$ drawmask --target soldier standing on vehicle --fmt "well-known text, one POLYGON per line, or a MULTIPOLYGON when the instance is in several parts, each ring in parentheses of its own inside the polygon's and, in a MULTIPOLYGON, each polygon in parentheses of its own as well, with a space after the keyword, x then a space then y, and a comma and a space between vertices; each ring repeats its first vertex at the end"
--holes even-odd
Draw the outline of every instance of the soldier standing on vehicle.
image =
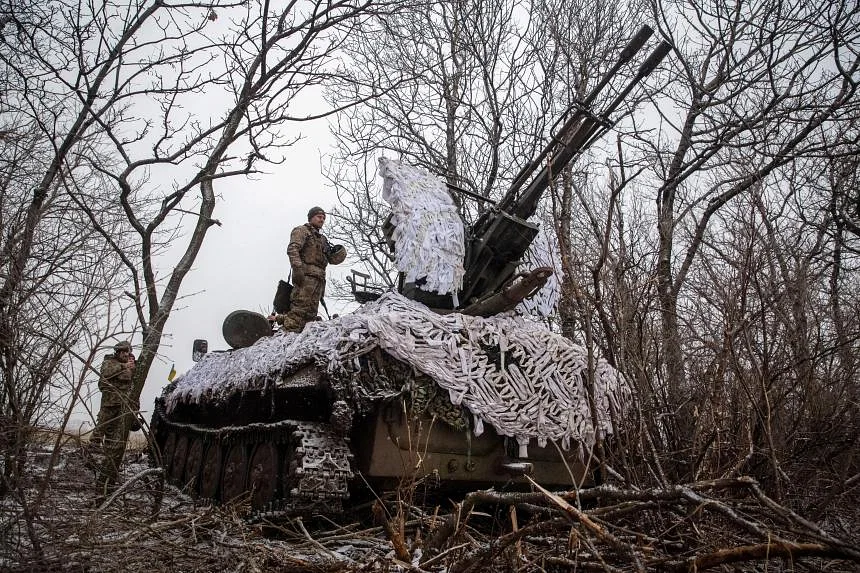
POLYGON ((100 370, 99 389, 101 393, 101 404, 96 425, 91 438, 91 444, 101 449, 104 458, 98 479, 99 488, 114 484, 117 480, 118 468, 124 448, 123 440, 125 422, 131 430, 141 429, 137 420, 139 404, 131 398, 135 363, 135 358, 131 351, 131 344, 125 340, 114 345, 114 353, 105 357, 100 370))
POLYGON ((320 231, 326 221, 326 213, 321 207, 313 207, 308 213, 308 222, 293 229, 287 251, 291 267, 293 288, 290 298, 290 310, 285 314, 272 314, 269 319, 283 325, 283 330, 293 332, 301 332, 306 323, 316 319, 319 305, 325 290, 325 273, 327 264, 341 264, 346 258, 346 249, 340 245, 331 246, 320 231))

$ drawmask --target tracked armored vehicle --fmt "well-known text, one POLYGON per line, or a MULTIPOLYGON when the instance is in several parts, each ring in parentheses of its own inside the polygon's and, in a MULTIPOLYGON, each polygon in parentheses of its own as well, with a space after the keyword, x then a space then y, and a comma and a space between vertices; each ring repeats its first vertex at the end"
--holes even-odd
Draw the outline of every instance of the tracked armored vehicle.
POLYGON ((260 509, 338 512, 352 484, 387 488, 401 478, 441 480, 446 486, 524 483, 526 474, 542 484, 568 487, 585 479, 579 445, 591 441, 597 432, 611 433, 613 415, 619 415, 630 396, 624 380, 607 364, 599 362, 596 371, 595 397, 601 423, 593 429, 585 376, 588 369, 586 350, 522 317, 501 316, 485 318, 452 313, 442 316, 396 293, 389 293, 351 313, 329 321, 310 323, 301 334, 282 333, 262 338, 250 347, 208 355, 158 399, 152 425, 169 478, 203 497, 228 500, 249 491, 253 505, 260 509))
MULTIPOLYGON (((528 220, 553 176, 611 126, 609 115, 635 85, 652 71, 669 50, 664 42, 646 59, 633 79, 599 115, 589 108, 609 81, 644 45, 652 32, 644 27, 624 50, 619 61, 585 101, 579 103, 548 147, 519 174, 507 195, 462 235, 463 252, 442 288, 430 274, 403 269, 399 292, 373 293, 353 286, 357 300, 364 303, 357 311, 328 321, 309 323, 301 333, 274 333, 262 316, 242 311, 227 317, 224 333, 234 350, 209 353, 157 399, 152 420, 156 458, 173 482, 202 497, 225 501, 246 495, 258 511, 337 514, 355 488, 387 488, 404 479, 474 487, 526 484, 529 478, 547 486, 568 487, 590 480, 582 458, 598 434, 609 434, 631 395, 623 378, 605 362, 590 363, 586 350, 528 320, 505 313, 544 284, 553 270, 542 267, 517 275, 517 267, 538 231, 528 220)), ((384 230, 391 246, 402 254, 408 248, 409 216, 397 216, 397 202, 388 198, 394 212, 384 230)), ((423 176, 393 161, 380 166, 387 175, 384 195, 423 176)), ((451 197, 437 178, 443 203, 451 197)), ((434 185, 424 180, 419 187, 425 191, 434 185)), ((439 235, 450 241, 449 229, 439 235)))

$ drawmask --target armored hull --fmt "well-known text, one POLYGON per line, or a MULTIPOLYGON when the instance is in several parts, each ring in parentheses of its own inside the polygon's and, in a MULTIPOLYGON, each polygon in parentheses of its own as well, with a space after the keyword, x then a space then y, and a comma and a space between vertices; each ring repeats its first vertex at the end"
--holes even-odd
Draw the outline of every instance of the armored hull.
POLYGON ((311 323, 303 333, 268 336, 251 347, 209 355, 157 399, 152 424, 159 458, 171 481, 202 497, 225 501, 247 495, 257 511, 339 513, 355 488, 386 488, 401 480, 428 477, 445 487, 527 484, 526 476, 546 486, 568 488, 587 479, 580 455, 598 432, 610 433, 612 415, 620 415, 629 393, 622 377, 602 362, 589 371, 584 350, 532 323, 510 317, 482 318, 457 315, 437 316, 421 305, 392 292, 351 314, 325 323, 311 323), (593 429, 588 392, 595 393, 599 426, 593 429))

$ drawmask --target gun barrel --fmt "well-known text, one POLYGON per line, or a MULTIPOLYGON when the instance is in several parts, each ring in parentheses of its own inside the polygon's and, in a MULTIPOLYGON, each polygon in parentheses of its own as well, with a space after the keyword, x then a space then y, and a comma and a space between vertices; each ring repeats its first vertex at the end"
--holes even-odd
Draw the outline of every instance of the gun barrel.
POLYGON ((640 79, 646 77, 652 73, 653 71, 665 57, 667 55, 671 52, 672 46, 669 42, 663 41, 658 46, 640 67, 637 75, 640 79))
POLYGON ((493 209, 485 211, 471 229, 463 286, 459 298, 466 306, 473 305, 481 312, 496 312, 496 305, 477 301, 501 300, 496 296, 514 273, 517 266, 538 232, 538 226, 528 221, 536 210, 541 196, 554 179, 565 167, 613 126, 610 116, 641 80, 652 72, 671 50, 671 46, 664 41, 646 58, 616 97, 608 97, 609 105, 604 105, 599 113, 593 112, 591 107, 622 66, 629 63, 644 46, 654 31, 646 26, 639 30, 633 39, 624 47, 617 61, 599 81, 584 100, 575 103, 562 117, 564 123, 537 157, 521 170, 502 199, 493 209))
MULTIPOLYGON (((510 188, 498 205, 500 209, 508 211, 514 209, 518 212, 528 213, 526 217, 532 214, 534 210, 521 204, 534 202, 528 196, 536 191, 538 196, 534 201, 536 209, 536 201, 551 180, 553 173, 542 171, 523 194, 523 201, 515 207, 517 193, 531 175, 543 164, 547 156, 551 156, 552 169, 557 174, 583 147, 570 153, 570 147, 590 145, 592 137, 601 120, 588 112, 588 108, 619 70, 632 59, 635 54, 639 52, 654 32, 649 26, 643 25, 621 52, 618 59, 581 103, 576 101, 568 110, 575 108, 575 112, 565 123, 539 155, 519 172, 513 181, 510 188)), ((644 64, 640 68, 637 76, 643 77, 644 64)), ((659 63, 659 59, 652 65, 651 70, 659 63)), ((646 64, 655 57, 653 53, 646 64)))
POLYGON ((627 46, 622 51, 619 57, 619 62, 624 63, 628 62, 644 45, 653 33, 653 29, 646 25, 643 25, 637 32, 637 34, 629 41, 627 46))
POLYGON ((584 103, 585 106, 590 106, 602 90, 624 65, 628 63, 635 54, 639 52, 653 33, 653 31, 648 25, 643 25, 634 37, 628 43, 622 51, 618 59, 614 65, 601 79, 586 99, 584 103))

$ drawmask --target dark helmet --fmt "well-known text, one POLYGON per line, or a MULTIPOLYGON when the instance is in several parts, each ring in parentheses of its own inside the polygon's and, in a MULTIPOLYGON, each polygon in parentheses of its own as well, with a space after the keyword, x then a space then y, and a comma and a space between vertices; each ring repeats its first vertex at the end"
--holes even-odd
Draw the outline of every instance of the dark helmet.
POLYGON ((340 245, 331 245, 328 250, 326 254, 329 263, 335 264, 339 264, 343 262, 346 258, 347 252, 344 246, 340 245))
POLYGON ((126 341, 120 341, 114 345, 114 351, 117 352, 124 350, 129 351, 131 351, 131 346, 130 342, 126 341))
POLYGON ((320 214, 320 213, 325 214, 325 210, 318 206, 317 206, 310 208, 307 218, 309 222, 315 215, 320 214))

